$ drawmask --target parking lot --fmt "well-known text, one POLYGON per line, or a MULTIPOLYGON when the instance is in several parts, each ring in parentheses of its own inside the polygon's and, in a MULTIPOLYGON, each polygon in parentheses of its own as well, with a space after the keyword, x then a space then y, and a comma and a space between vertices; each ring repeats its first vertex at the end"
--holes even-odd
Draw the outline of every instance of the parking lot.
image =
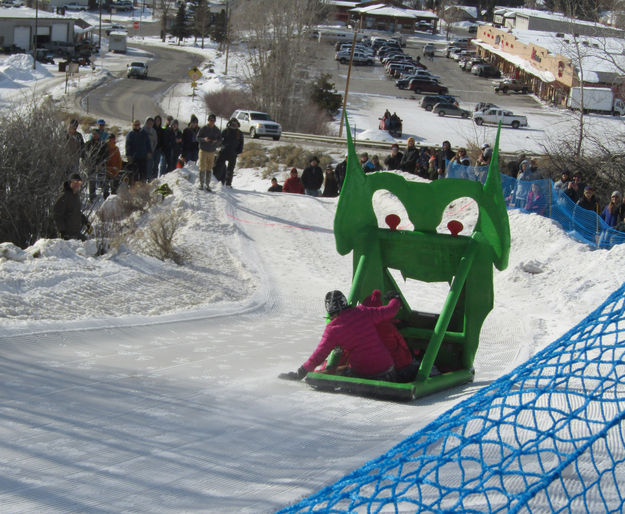
MULTIPOLYGON (((493 92, 492 78, 478 77, 459 68, 457 62, 444 56, 445 43, 437 43, 435 56, 432 61, 422 56, 423 47, 427 40, 421 41, 411 38, 404 49, 405 53, 415 58, 419 56, 428 70, 441 77, 439 82, 449 88, 449 93, 457 98, 461 106, 471 110, 476 102, 490 102, 514 111, 522 111, 538 105, 531 95, 513 94, 504 95, 493 92)), ((376 95, 418 100, 422 95, 416 95, 411 91, 398 89, 395 85, 395 79, 391 79, 385 72, 384 66, 376 59, 375 66, 352 66, 349 88, 350 100, 354 100, 351 95, 376 95)), ((348 66, 334 61, 335 49, 333 44, 321 42, 317 55, 317 65, 319 70, 330 74, 338 92, 344 93, 347 76, 348 66)))

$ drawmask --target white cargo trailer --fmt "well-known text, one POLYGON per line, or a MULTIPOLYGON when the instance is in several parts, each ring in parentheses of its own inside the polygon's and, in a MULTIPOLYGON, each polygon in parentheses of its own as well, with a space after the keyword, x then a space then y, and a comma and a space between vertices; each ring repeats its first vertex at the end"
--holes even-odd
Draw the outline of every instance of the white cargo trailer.
POLYGON ((109 51, 116 53, 126 53, 127 49, 127 33, 114 31, 109 33, 109 51))
MULTIPOLYGON (((616 97, 611 89, 607 88, 593 87, 583 87, 583 110, 589 112, 608 113, 616 115, 625 115, 625 102, 621 99, 616 97)), ((580 86, 571 88, 569 97, 566 105, 571 109, 580 110, 582 107, 582 92, 580 86)))

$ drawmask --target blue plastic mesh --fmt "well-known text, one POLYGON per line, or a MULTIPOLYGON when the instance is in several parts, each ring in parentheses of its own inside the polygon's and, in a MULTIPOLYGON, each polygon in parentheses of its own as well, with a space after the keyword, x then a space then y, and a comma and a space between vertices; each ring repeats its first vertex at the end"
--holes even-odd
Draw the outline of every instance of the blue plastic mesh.
POLYGON ((515 370, 451 409, 436 420, 383 455, 296 505, 283 509, 282 513, 309 512, 343 513, 348 512, 464 512, 532 513, 553 512, 625 512, 625 492, 620 492, 620 483, 625 480, 625 437, 623 421, 625 414, 625 347, 623 333, 625 326, 625 284, 581 323, 515 370))
MULTIPOLYGON (((597 213, 581 208, 566 195, 554 187, 554 183, 549 179, 530 181, 517 180, 509 176, 501 174, 502 189, 509 208, 516 208, 526 210, 528 197, 532 184, 536 184, 544 196, 544 202, 530 211, 550 218, 558 222, 564 230, 573 238, 598 248, 610 248, 616 244, 625 243, 625 233, 609 227, 597 213)), ((463 166, 456 163, 450 163, 446 172, 448 178, 462 178, 484 182, 488 171, 488 167, 468 166, 463 166)))

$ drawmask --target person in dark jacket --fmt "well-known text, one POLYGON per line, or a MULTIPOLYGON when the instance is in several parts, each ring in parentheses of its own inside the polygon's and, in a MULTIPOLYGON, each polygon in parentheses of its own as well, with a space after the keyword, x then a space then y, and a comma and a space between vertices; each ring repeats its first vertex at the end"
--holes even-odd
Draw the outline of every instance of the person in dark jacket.
POLYGON ((160 163, 165 159, 163 158, 164 134, 165 130, 163 126, 162 117, 159 115, 154 116, 153 128, 156 134, 156 139, 157 143, 153 151, 152 161, 153 165, 152 177, 156 177, 160 176, 163 167, 160 163))
POLYGON ((105 180, 106 163, 108 158, 108 149, 105 141, 100 140, 100 131, 96 128, 92 129, 91 137, 84 147, 86 167, 89 179, 89 199, 92 203, 96 198, 96 189, 98 184, 102 185, 105 180))
POLYGON ((82 184, 82 179, 80 175, 76 173, 71 175, 68 181, 64 182, 63 187, 63 192, 57 200, 53 208, 53 217, 60 237, 66 240, 73 239, 79 239, 84 241, 86 238, 81 232, 83 225, 90 229, 90 225, 85 215, 81 212, 80 191, 82 184))
POLYGON ((222 147, 218 156, 214 171, 216 178, 227 187, 231 187, 236 163, 237 157, 243 150, 244 140, 243 134, 240 129, 240 124, 236 118, 231 118, 226 127, 221 133, 222 139, 222 147))
POLYGON ((197 138, 197 134, 199 130, 199 124, 198 119, 195 115, 191 115, 190 121, 187 127, 183 130, 182 137, 182 152, 185 162, 194 162, 198 161, 199 147, 197 138))
POLYGON ((452 160, 454 156, 454 153, 452 149, 449 141, 443 141, 441 150, 437 154, 436 164, 437 174, 437 178, 444 178, 448 162, 452 160))
POLYGON ((312 196, 319 196, 320 191, 319 191, 324 179, 324 174, 318 164, 319 164, 317 157, 312 157, 309 162, 310 162, 309 166, 305 168, 301 176, 301 180, 305 190, 305 194, 312 196))
POLYGON ((603 210, 601 214, 601 218, 611 227, 615 227, 620 220, 621 208, 621 196, 620 192, 616 190, 612 192, 610 201, 603 210))
POLYGON ((66 150, 71 162, 68 171, 70 173, 78 173, 80 165, 80 159, 83 155, 85 142, 82 135, 77 131, 79 123, 77 119, 72 119, 69 124, 68 130, 66 136, 66 150))
POLYGON ((126 157, 129 167, 133 174, 133 180, 145 181, 147 178, 147 161, 148 157, 151 152, 151 145, 147 133, 141 130, 141 124, 139 120, 134 120, 132 130, 126 135, 125 148, 126 157))
POLYGON ((338 185, 339 192, 343 185, 345 179, 347 164, 347 155, 346 153, 344 160, 339 163, 336 167, 334 172, 338 185))
POLYGON ((400 169, 400 165, 403 155, 403 153, 399 151, 399 145, 395 143, 391 145, 391 154, 385 158, 384 163, 388 170, 396 170, 400 169))
POLYGON ((594 212, 599 214, 599 205, 595 195, 594 187, 589 185, 585 186, 583 196, 578 200, 577 205, 583 208, 594 212))
POLYGON ((199 146, 199 158, 198 162, 199 172, 199 188, 210 191, 211 172, 215 163, 215 154, 218 147, 220 146, 222 139, 221 131, 216 126, 216 115, 211 113, 208 117, 208 123, 200 129, 197 135, 199 146))
POLYGON ((399 165, 400 170, 414 174, 416 173, 416 167, 419 156, 419 150, 416 146, 414 137, 410 137, 407 142, 407 146, 399 165))
POLYGON ((335 174, 331 166, 332 165, 327 165, 325 173, 325 180, 324 187, 322 195, 324 197, 334 197, 338 196, 339 192, 338 182, 335 176, 335 174))
POLYGON ((275 177, 272 177, 271 181, 271 185, 268 189, 268 192, 282 192, 283 188, 282 185, 280 185, 275 177))
POLYGON ((576 172, 573 177, 573 180, 568 182, 567 188, 564 192, 573 202, 577 203, 583 196, 585 188, 585 184, 583 182, 583 178, 581 172, 576 172))

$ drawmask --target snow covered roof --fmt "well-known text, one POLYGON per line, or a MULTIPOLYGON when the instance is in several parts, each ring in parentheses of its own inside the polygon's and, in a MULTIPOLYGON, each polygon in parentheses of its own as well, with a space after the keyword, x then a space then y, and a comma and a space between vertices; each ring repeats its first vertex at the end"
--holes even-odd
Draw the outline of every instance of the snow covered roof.
POLYGON ((579 76, 580 80, 587 82, 600 82, 611 81, 611 76, 625 76, 625 39, 613 37, 604 37, 574 36, 570 34, 562 34, 560 38, 553 32, 522 30, 512 29, 512 33, 517 40, 525 44, 531 43, 546 49, 551 55, 561 55, 570 59, 577 68, 583 70, 583 77, 579 76), (576 39, 579 44, 575 45, 576 39))
POLYGON ((408 18, 438 18, 435 14, 429 11, 416 10, 412 9, 403 9, 398 7, 390 6, 383 4, 374 4, 368 6, 352 8, 351 11, 356 13, 369 14, 377 16, 399 17, 408 18))
POLYGON ((3 8, 0 12, 0 19, 7 18, 20 19, 18 18, 29 19, 33 19, 37 16, 38 20, 49 19, 55 19, 72 20, 73 18, 45 11, 39 10, 38 12, 34 9, 23 7, 17 7, 13 8, 3 8))
POLYGON ((599 23, 568 17, 560 13, 527 8, 504 7, 495 9, 492 13, 501 15, 507 18, 512 18, 518 16, 539 18, 559 21, 573 24, 574 25, 582 25, 600 28, 606 28, 606 26, 599 23))
POLYGON ((539 78, 546 83, 550 83, 556 80, 555 76, 551 72, 540 70, 534 67, 531 62, 521 57, 504 51, 478 39, 472 40, 472 44, 482 47, 490 52, 500 56, 527 72, 539 78))
POLYGON ((477 7, 472 6, 456 5, 450 5, 445 8, 445 10, 453 9, 460 10, 461 10, 465 12, 470 16, 474 18, 478 18, 478 12, 477 7))
POLYGON ((338 7, 344 7, 351 8, 357 5, 359 3, 355 1, 345 0, 327 0, 326 2, 328 5, 332 5, 338 7))

